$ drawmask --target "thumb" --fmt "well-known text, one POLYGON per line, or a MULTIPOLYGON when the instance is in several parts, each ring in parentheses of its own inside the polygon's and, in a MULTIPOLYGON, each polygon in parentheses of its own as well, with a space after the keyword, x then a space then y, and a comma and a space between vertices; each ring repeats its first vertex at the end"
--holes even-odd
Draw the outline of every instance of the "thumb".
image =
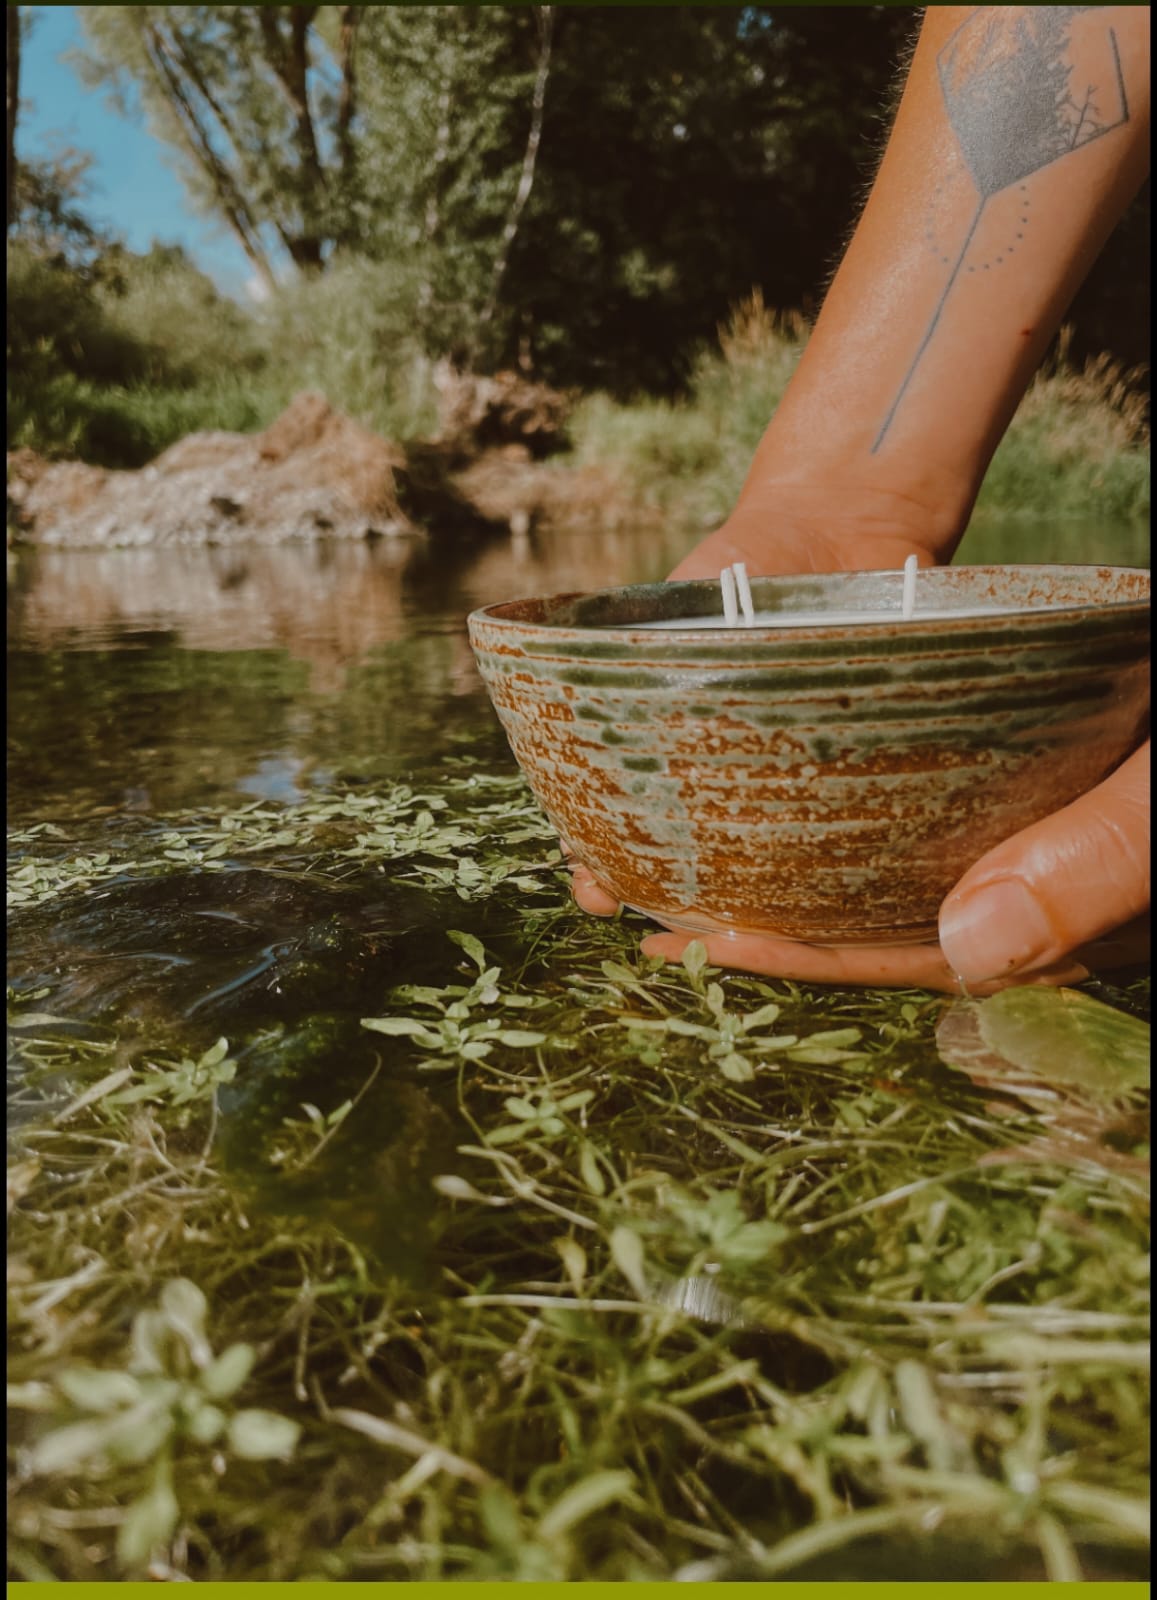
POLYGON ((1060 811, 999 845, 968 871, 942 905, 939 922, 940 946, 951 969, 966 983, 980 983, 1045 966, 1146 911, 1149 903, 1149 744, 1131 755, 1105 782, 1060 811))

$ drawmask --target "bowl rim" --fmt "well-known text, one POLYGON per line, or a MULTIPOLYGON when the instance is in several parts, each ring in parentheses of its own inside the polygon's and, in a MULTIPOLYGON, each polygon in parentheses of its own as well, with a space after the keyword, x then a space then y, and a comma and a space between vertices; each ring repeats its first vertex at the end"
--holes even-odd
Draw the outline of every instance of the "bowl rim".
MULTIPOLYGON (((770 622, 729 628, 669 625, 660 631, 644 624, 579 624, 527 619, 502 614, 510 608, 536 604, 548 606, 615 595, 640 595, 664 588, 718 587, 718 579, 692 579, 617 586, 604 589, 570 591, 494 602, 470 611, 466 622, 547 638, 564 636, 581 638, 634 637, 654 645, 657 637, 719 641, 720 636, 752 640, 783 637, 789 630, 770 622)), ((1152 577, 1150 568, 1097 563, 988 563, 923 567, 920 574, 996 574, 1069 575, 1097 572, 1110 576, 1152 577)), ((1100 603, 1091 602, 1007 611, 993 615, 991 627, 1017 620, 1017 625, 1047 625, 1093 615, 1123 615, 1151 611, 1151 598, 1146 596, 1100 603)), ((927 612, 915 619, 897 618, 853 624, 792 624, 790 635, 801 639, 845 637, 852 625, 856 636, 875 636, 901 627, 907 634, 929 623, 955 632, 974 629, 978 618, 945 616, 927 612)), ((776 581, 786 582, 902 575, 902 567, 802 573, 753 574, 751 582, 776 581)))

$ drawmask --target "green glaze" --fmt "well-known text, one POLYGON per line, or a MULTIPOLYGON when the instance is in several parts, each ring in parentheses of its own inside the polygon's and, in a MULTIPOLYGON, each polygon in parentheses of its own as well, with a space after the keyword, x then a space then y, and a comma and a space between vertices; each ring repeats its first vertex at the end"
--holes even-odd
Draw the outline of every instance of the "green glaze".
MULTIPOLYGON (((544 809, 579 857, 622 901, 676 927, 754 931, 824 943, 899 942, 930 936, 944 895, 968 867, 997 843, 1097 784, 1142 738, 1148 714, 1148 572, 1122 568, 1025 566, 942 569, 921 573, 917 618, 854 626, 640 631, 638 624, 720 611, 717 584, 663 584, 491 606, 469 618, 474 653, 510 744, 544 809), (988 604, 1025 609, 981 619, 939 616, 940 611, 988 604)), ((759 611, 899 609, 901 573, 863 573, 754 580, 753 597, 759 611)))

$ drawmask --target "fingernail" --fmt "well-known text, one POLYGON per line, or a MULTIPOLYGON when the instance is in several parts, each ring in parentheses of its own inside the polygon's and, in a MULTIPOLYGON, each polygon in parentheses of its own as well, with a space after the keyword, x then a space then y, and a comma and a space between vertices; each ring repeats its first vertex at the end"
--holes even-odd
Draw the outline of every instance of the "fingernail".
POLYGON ((939 925, 940 946, 951 969, 962 981, 976 983, 1004 977, 1024 969, 1046 955, 1057 941, 1046 912, 1022 880, 1010 879, 980 888, 957 899, 950 897, 941 910, 939 925))

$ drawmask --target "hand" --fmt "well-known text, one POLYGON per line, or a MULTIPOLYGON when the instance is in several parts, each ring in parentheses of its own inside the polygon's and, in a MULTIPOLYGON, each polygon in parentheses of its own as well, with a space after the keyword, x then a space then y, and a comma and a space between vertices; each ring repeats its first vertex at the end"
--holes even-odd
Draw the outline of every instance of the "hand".
MULTIPOLYGON (((940 943, 893 947, 827 947, 757 935, 718 935, 702 938, 710 962, 717 966, 810 983, 923 988, 982 996, 1015 983, 1057 985, 1081 982, 1094 972, 1149 959, 1149 748, 1147 743, 1100 785, 1059 812, 997 846, 968 871, 940 908, 940 943)), ((581 908, 595 915, 613 915, 618 903, 580 866, 574 872, 574 896, 581 908)), ((643 953, 678 961, 693 938, 684 933, 660 933, 643 940, 643 953)))
MULTIPOLYGON (((933 989, 984 994, 1013 983, 1071 984, 1096 971, 1147 959, 1149 898, 1148 745, 1089 794, 993 850, 967 872, 942 906, 939 943, 904 946, 827 947, 757 935, 715 935, 702 940, 714 965, 805 982, 933 989)), ((927 507, 897 495, 875 496, 861 487, 845 489, 782 482, 743 497, 730 519, 701 542, 671 574, 672 579, 716 577, 724 565, 743 559, 752 574, 898 568, 914 552, 923 565, 934 564, 934 550, 949 555, 955 536, 936 529, 927 507)), ((619 905, 584 866, 574 867, 573 888, 577 905, 593 915, 614 915, 619 905)), ((684 933, 656 933, 643 941, 644 953, 677 961, 692 939, 684 933)))
POLYGON ((831 486, 779 482, 744 496, 724 525, 705 537, 669 575, 671 580, 718 579, 723 568, 739 560, 747 564, 749 576, 868 570, 899 570, 912 553, 922 566, 935 564, 935 552, 952 544, 935 525, 931 511, 910 498, 876 492, 856 485, 839 491, 831 486))

